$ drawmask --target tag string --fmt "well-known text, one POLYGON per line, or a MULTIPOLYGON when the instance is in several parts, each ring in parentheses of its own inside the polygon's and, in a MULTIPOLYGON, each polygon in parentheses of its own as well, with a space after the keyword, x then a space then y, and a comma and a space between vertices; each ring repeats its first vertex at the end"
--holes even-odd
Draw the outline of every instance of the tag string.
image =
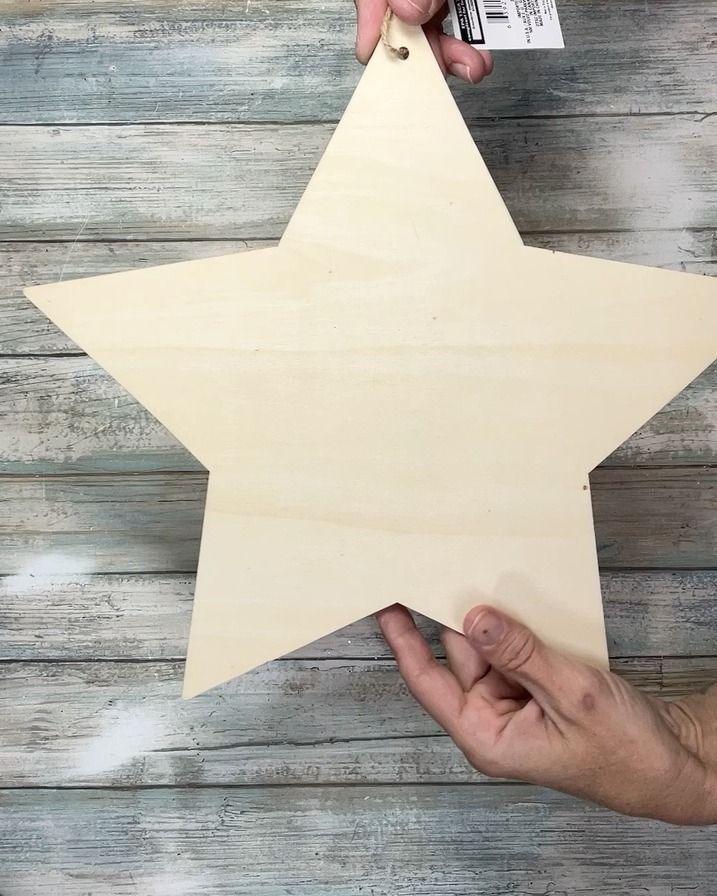
POLYGON ((381 26, 380 33, 382 42, 385 47, 392 55, 401 60, 406 60, 409 56, 409 51, 407 47, 403 46, 397 47, 392 44, 388 36, 388 32, 393 15, 392 7, 388 7, 384 16, 381 26))

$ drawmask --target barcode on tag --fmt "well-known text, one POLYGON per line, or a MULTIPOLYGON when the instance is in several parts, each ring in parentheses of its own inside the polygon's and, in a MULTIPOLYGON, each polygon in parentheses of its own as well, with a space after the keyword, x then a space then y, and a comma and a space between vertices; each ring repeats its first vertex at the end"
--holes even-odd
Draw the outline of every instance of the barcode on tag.
POLYGON ((484 4, 486 13, 486 17, 489 22, 500 22, 509 23, 509 18, 507 10, 503 0, 484 0, 484 4))
POLYGON ((455 36, 468 43, 488 49, 562 48, 564 44, 556 6, 556 0, 448 0, 455 36))

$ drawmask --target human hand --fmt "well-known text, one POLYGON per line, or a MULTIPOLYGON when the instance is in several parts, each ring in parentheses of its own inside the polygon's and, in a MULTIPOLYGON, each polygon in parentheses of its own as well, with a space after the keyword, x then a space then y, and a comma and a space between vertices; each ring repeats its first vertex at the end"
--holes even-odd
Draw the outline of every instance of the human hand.
POLYGON ((476 84, 493 70, 493 62, 490 52, 477 49, 443 32, 442 22, 446 14, 445 0, 355 0, 357 11, 357 28, 356 55, 361 63, 366 64, 379 40, 381 25, 389 3, 397 17, 408 24, 422 25, 444 75, 448 72, 465 81, 476 84))
POLYGON ((670 704, 643 694, 612 673, 596 669, 551 650, 526 627, 491 607, 476 607, 467 614, 464 624, 465 636, 447 629, 442 636, 448 665, 439 664, 406 608, 395 605, 377 614, 382 631, 398 662, 399 670, 413 696, 448 733, 475 768, 490 776, 518 779, 569 793, 629 815, 650 817, 677 824, 717 824, 717 684, 705 693, 670 704))

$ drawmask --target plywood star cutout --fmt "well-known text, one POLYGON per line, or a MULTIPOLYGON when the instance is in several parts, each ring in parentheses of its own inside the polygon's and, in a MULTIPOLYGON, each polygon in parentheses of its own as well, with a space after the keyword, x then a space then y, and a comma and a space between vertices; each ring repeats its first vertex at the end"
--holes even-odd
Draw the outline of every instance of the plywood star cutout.
POLYGON ((378 48, 278 247, 31 289, 27 295, 161 421, 211 471, 184 690, 189 697, 397 601, 455 628, 472 604, 488 600, 523 619, 556 646, 600 664, 607 659, 587 473, 709 364, 717 353, 717 285, 711 279, 525 248, 457 109, 421 31, 396 25, 394 36, 411 51, 404 63, 378 48))

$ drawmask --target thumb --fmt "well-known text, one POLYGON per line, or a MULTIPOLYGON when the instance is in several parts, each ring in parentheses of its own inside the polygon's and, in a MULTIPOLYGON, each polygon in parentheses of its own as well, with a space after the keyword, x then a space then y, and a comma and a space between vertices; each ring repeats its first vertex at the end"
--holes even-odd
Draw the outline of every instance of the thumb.
POLYGON ((467 639, 483 658, 507 678, 523 687, 543 706, 555 706, 575 680, 580 664, 560 654, 547 646, 527 627, 511 617, 491 607, 479 606, 469 611, 464 621, 464 630, 467 639))
POLYGON ((440 11, 446 0, 389 0, 389 4, 398 18, 409 24, 415 25, 424 24, 440 11))

